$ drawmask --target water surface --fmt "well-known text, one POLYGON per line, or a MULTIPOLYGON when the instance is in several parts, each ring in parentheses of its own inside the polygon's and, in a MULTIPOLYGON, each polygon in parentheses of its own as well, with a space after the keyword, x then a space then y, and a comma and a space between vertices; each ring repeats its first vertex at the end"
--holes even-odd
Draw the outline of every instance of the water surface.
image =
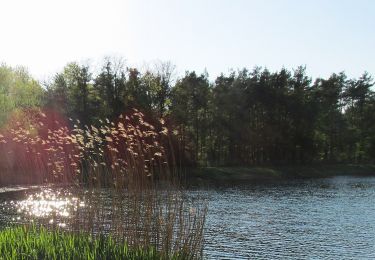
MULTIPOLYGON (((206 224, 204 256, 208 259, 330 259, 375 259, 375 178, 369 177, 333 177, 335 178, 284 181, 253 184, 228 188, 216 188, 199 191, 207 195, 209 202, 209 211, 206 224)), ((0 191, 0 227, 13 222, 20 223, 36 219, 43 219, 47 222, 53 221, 64 228, 65 222, 73 212, 87 207, 83 198, 63 188, 37 188, 25 190, 21 186, 15 189, 9 188, 0 191)), ((195 196, 197 192, 191 190, 191 196, 195 196)))
POLYGON ((283 181, 285 182, 256 184, 247 186, 227 189, 211 190, 210 209, 207 222, 205 252, 208 259, 216 259, 232 258, 241 259, 323 259, 375 259, 375 178, 353 177, 336 177, 324 179, 283 181))

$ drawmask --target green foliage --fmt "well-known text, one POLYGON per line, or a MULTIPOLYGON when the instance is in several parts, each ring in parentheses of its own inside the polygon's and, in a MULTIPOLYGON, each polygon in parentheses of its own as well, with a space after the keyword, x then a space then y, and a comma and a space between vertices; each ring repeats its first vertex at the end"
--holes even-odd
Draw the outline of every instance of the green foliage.
MULTIPOLYGON (((60 230, 50 231, 42 227, 28 226, 21 226, 19 227, 9 228, 5 229, 0 232, 0 258, 9 260, 16 259, 107 259, 162 259, 166 258, 159 253, 153 248, 144 248, 132 249, 126 244, 118 242, 110 236, 101 235, 96 238, 84 233, 70 233, 60 230)), ((184 259, 177 254, 167 259, 184 259)))
POLYGON ((171 126, 179 132, 175 145, 180 162, 192 165, 249 165, 272 164, 302 164, 314 162, 352 162, 359 163, 375 161, 375 118, 373 81, 369 73, 364 73, 359 79, 348 79, 344 73, 333 74, 325 79, 319 78, 314 81, 307 75, 305 67, 299 67, 291 72, 285 68, 275 72, 257 67, 250 71, 246 69, 217 77, 215 81, 210 83, 206 74, 200 75, 194 72, 188 72, 176 81, 172 78, 174 67, 169 63, 160 63, 155 69, 142 72, 135 68, 126 68, 122 59, 106 58, 99 72, 92 71, 90 67, 74 63, 68 64, 61 73, 57 74, 47 88, 46 98, 42 99, 44 90, 22 70, 17 70, 2 66, 0 70, 0 121, 4 122, 12 109, 36 106, 46 103, 48 107, 67 117, 80 120, 83 125, 99 125, 99 120, 109 119, 114 120, 121 114, 135 108, 144 112, 151 122, 164 117, 171 126))
POLYGON ((119 116, 123 110, 126 102, 125 98, 126 78, 125 74, 124 67, 122 60, 113 60, 107 59, 105 64, 102 68, 100 74, 96 77, 94 87, 94 91, 99 95, 98 98, 102 106, 102 117, 114 118, 119 116))
POLYGON ((124 60, 113 58, 106 58, 98 74, 94 77, 90 67, 81 65, 77 63, 70 63, 66 65, 62 72, 55 75, 54 79, 47 85, 47 106, 71 118, 78 119, 85 124, 97 123, 99 119, 114 119, 124 112, 133 108, 137 108, 158 118, 160 118, 166 115, 170 101, 171 76, 174 68, 170 63, 160 63, 155 72, 147 71, 143 74, 139 72, 136 68, 125 68, 124 60))
POLYGON ((76 63, 69 63, 64 69, 62 73, 56 74, 52 83, 47 86, 47 105, 57 111, 69 117, 78 119, 85 124, 89 124, 95 117, 96 113, 94 112, 97 107, 95 107, 96 103, 95 103, 97 96, 93 88, 92 81, 92 77, 88 66, 80 65, 76 63))
POLYGON ((193 73, 187 73, 172 89, 172 98, 171 115, 179 128, 184 151, 195 162, 211 165, 248 165, 271 164, 303 164, 313 162, 373 162, 374 140, 374 94, 371 88, 373 84, 372 78, 366 73, 357 80, 347 80, 345 73, 333 74, 327 79, 317 79, 312 85, 304 67, 299 67, 292 73, 285 69, 274 73, 257 67, 251 72, 244 70, 232 73, 228 76, 220 75, 211 87, 193 73))
POLYGON ((19 109, 31 108, 41 106, 43 103, 43 99, 44 91, 41 87, 38 82, 31 77, 25 68, 21 67, 13 68, 3 64, 0 67, 0 125, 3 125, 5 123, 12 111, 19 109))
POLYGON ((192 157, 195 161, 204 159, 205 153, 205 146, 207 134, 208 107, 210 88, 207 75, 203 75, 197 76, 195 72, 187 72, 184 78, 178 81, 172 91, 172 98, 171 96, 172 103, 171 112, 180 130, 180 132, 184 134, 184 138, 182 140, 183 146, 183 150, 187 149, 191 149, 192 153, 192 157), (185 136, 192 141, 193 147, 188 147, 185 141, 185 136))

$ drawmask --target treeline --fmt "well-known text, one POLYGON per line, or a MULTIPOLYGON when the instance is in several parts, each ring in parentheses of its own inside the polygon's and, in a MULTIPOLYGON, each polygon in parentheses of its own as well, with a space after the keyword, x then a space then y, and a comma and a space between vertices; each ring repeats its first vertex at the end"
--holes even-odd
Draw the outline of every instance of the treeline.
POLYGON ((0 70, 0 102, 3 113, 1 119, 5 118, 14 107, 42 106, 60 113, 68 118, 78 119, 84 124, 95 124, 104 119, 114 120, 122 113, 132 108, 136 108, 144 112, 150 120, 165 118, 170 127, 178 133, 175 142, 175 152, 182 163, 190 165, 250 165, 273 164, 302 164, 319 162, 332 163, 344 162, 359 163, 373 163, 375 159, 375 96, 372 87, 374 83, 368 72, 356 79, 350 79, 343 73, 333 74, 327 79, 319 78, 314 81, 307 75, 304 66, 291 71, 284 69, 274 72, 257 67, 252 70, 245 69, 226 75, 220 75, 214 82, 210 82, 207 74, 198 74, 194 72, 186 72, 184 76, 174 80, 174 66, 169 63, 161 63, 153 69, 141 72, 135 68, 127 68, 121 59, 106 59, 99 71, 93 71, 90 67, 76 63, 70 63, 48 83, 43 87, 35 88, 36 82, 23 70, 2 66, 0 70), (21 94, 17 91, 24 88, 25 92, 21 94), (16 80, 8 80, 9 76, 16 80))
POLYGON ((171 115, 181 134, 183 149, 190 152, 190 157, 193 162, 215 165, 249 165, 272 164, 302 164, 318 162, 351 162, 356 163, 373 162, 375 158, 375 96, 371 88, 373 81, 369 74, 365 73, 358 79, 348 79, 344 73, 333 74, 327 79, 317 79, 313 82, 307 75, 304 67, 300 67, 292 72, 285 69, 272 73, 266 69, 256 68, 251 71, 245 69, 227 76, 221 75, 211 85, 205 75, 198 76, 194 73, 188 73, 176 83, 171 92, 171 115))

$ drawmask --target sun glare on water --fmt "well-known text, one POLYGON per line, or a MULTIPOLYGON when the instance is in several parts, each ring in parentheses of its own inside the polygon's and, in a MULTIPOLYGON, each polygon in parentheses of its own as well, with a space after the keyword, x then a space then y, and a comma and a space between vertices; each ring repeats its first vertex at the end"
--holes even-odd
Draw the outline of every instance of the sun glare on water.
POLYGON ((22 213, 31 218, 50 218, 49 222, 52 224, 58 218, 69 218, 73 211, 77 211, 78 207, 83 207, 86 205, 72 194, 68 192, 62 192, 57 190, 49 189, 45 189, 40 192, 30 195, 24 200, 17 203, 17 209, 18 213, 22 213))

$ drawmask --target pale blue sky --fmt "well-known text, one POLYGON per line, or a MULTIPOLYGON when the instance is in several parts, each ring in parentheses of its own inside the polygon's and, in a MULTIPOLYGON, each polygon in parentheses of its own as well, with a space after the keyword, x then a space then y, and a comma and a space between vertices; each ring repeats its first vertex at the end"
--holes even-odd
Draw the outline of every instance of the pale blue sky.
POLYGON ((186 70, 194 70, 201 72, 206 68, 212 79, 222 72, 227 73, 231 68, 235 69, 244 67, 265 66, 272 70, 278 70, 283 66, 290 69, 306 64, 308 73, 314 77, 325 77, 334 72, 344 71, 351 77, 357 77, 366 70, 375 76, 375 1, 371 0, 227 0, 103 0, 66 0, 62 1, 44 0, 1 0, 1 10, 0 21, 2 33, 0 44, 0 60, 11 65, 21 64, 27 66, 33 75, 41 79, 58 71, 69 61, 101 58, 105 55, 116 55, 125 57, 129 65, 141 66, 144 62, 151 62, 157 59, 170 61, 176 65, 179 76, 186 70))

